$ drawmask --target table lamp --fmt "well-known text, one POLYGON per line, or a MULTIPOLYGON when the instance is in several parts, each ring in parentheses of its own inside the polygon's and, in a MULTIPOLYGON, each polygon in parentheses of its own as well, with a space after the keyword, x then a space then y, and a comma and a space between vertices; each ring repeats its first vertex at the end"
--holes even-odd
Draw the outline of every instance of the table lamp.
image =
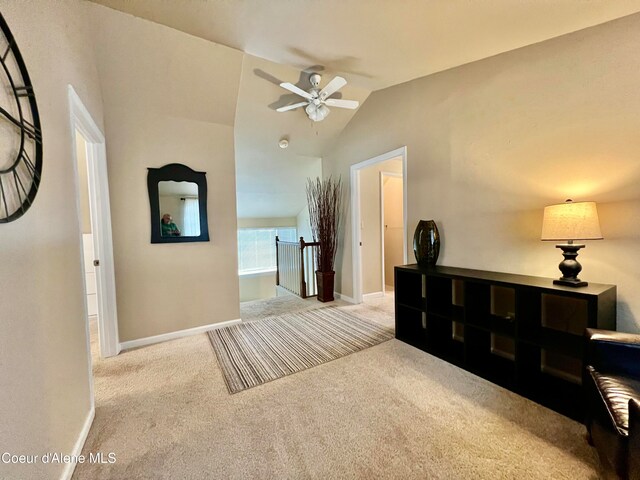
POLYGON ((586 281, 581 281, 577 276, 583 268, 576 259, 579 249, 586 246, 582 244, 573 244, 574 240, 599 240, 603 238, 601 233, 596 206, 596 202, 574 202, 569 198, 565 203, 547 206, 544 211, 541 240, 546 241, 567 241, 555 246, 562 250, 564 259, 559 265, 562 275, 560 279, 554 280, 553 284, 575 287, 580 287, 588 285, 586 281))

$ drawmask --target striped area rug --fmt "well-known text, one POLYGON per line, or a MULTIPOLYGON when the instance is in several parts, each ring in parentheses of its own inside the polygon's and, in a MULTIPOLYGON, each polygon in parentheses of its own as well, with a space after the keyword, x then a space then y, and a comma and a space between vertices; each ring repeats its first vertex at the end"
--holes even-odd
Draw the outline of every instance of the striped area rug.
POLYGON ((336 307, 325 307, 319 309, 297 312, 235 325, 208 332, 224 376, 228 389, 231 394, 307 369, 378 344, 393 338, 393 330, 362 319, 336 307))

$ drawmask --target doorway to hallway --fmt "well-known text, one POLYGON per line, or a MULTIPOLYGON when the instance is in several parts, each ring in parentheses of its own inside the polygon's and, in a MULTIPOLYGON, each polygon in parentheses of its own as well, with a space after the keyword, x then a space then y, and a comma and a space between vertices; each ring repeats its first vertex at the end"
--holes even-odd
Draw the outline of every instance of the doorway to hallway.
POLYGON ((359 303, 366 299, 384 296, 385 292, 393 290, 393 266, 407 263, 406 198, 406 146, 351 166, 351 186, 353 274, 353 288, 354 300, 359 303))

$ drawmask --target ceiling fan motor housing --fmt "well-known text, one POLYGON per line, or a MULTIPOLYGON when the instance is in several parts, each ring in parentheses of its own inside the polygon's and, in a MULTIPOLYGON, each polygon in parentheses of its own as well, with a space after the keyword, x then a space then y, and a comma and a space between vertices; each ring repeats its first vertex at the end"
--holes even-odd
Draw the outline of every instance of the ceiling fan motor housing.
POLYGON ((314 88, 318 88, 320 84, 322 78, 320 74, 316 73, 312 73, 309 78, 310 83, 314 88))

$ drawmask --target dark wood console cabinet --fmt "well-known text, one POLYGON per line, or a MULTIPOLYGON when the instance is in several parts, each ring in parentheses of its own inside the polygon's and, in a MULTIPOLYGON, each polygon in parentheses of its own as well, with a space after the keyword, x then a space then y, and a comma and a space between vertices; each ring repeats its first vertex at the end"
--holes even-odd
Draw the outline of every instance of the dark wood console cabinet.
POLYGON ((577 420, 583 420, 582 385, 583 332, 586 327, 616 330, 616 286, 591 283, 587 287, 575 288, 553 285, 554 279, 441 266, 426 268, 415 265, 395 266, 395 316, 396 338, 478 375, 577 420))

